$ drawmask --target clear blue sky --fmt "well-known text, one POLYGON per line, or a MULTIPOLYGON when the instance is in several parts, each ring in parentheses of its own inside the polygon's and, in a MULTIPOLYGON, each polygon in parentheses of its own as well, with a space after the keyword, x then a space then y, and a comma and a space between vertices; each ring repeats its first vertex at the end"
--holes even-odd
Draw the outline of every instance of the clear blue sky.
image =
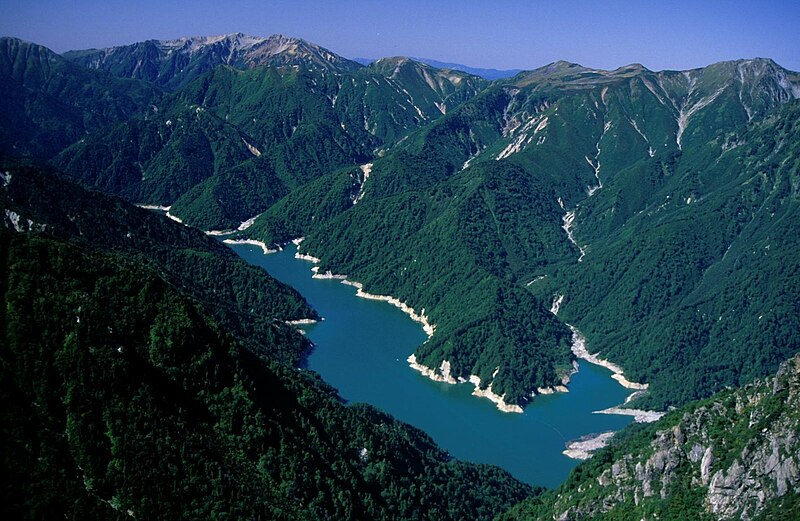
POLYGON ((800 0, 657 1, 484 0, 408 0, 401 2, 370 0, 337 1, 205 0, 194 1, 144 0, 0 0, 0 35, 15 36, 44 45, 56 51, 118 45, 149 39, 167 39, 193 35, 212 35, 239 32, 263 36, 278 33, 303 38, 347 57, 416 56, 482 67, 531 69, 563 58, 590 67, 610 69, 637 61, 654 70, 694 68, 725 60, 768 56, 790 70, 800 71, 800 0))

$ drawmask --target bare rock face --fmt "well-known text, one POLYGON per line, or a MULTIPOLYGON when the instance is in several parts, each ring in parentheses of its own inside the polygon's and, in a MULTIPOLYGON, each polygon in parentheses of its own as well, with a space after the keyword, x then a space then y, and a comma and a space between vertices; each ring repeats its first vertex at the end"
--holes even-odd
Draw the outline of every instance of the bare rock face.
POLYGON ((713 464, 713 452, 711 447, 708 447, 703 455, 700 468, 701 474, 701 481, 704 486, 708 484, 710 476, 710 472, 713 464))
POLYGON ((752 447, 748 446, 743 452, 741 462, 738 458, 728 470, 721 470, 715 473, 708 489, 708 502, 711 511, 723 518, 738 516, 746 520, 762 509, 768 500, 782 496, 792 490, 797 490, 800 485, 798 477, 798 456, 797 421, 789 424, 782 422, 780 426, 762 432, 763 436, 758 444, 752 447))
POLYGON ((737 506, 746 496, 750 487, 745 485, 752 485, 752 480, 748 483, 745 479, 747 474, 744 468, 737 460, 727 471, 723 470, 717 472, 712 479, 708 492, 708 500, 712 512, 723 517, 730 517, 735 511, 737 506))

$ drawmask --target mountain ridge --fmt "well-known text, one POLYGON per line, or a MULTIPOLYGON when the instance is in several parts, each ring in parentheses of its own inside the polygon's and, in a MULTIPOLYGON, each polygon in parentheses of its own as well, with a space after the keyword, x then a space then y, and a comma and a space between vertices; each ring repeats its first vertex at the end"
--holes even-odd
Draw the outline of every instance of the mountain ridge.
MULTIPOLYGON (((108 47, 70 50, 60 54, 66 58, 92 68, 104 68, 108 59, 114 54, 125 54, 141 47, 153 46, 162 53, 178 53, 201 54, 216 45, 228 50, 228 56, 217 56, 218 64, 239 62, 249 67, 280 64, 297 64, 290 58, 271 60, 285 54, 305 57, 308 62, 335 70, 353 71, 390 57, 348 59, 330 50, 301 38, 283 35, 278 33, 268 36, 255 36, 238 32, 211 36, 191 36, 162 40, 154 39, 108 47)), ((689 69, 664 69, 656 71, 638 63, 625 64, 612 69, 594 68, 563 60, 558 60, 534 69, 499 69, 472 67, 464 64, 447 62, 426 58, 397 55, 398 58, 405 58, 440 69, 456 70, 491 80, 507 79, 520 74, 548 69, 552 72, 561 68, 570 67, 601 73, 612 73, 631 68, 656 73, 697 71, 717 64, 756 62, 770 62, 774 65, 780 67, 775 61, 767 57, 740 58, 720 61, 689 69)))
POLYGON ((0 45, 0 109, 6 119, 0 130, 0 152, 19 156, 30 155, 48 159, 69 144, 76 141, 87 133, 121 120, 144 116, 151 105, 162 93, 159 87, 135 80, 123 79, 101 71, 90 71, 63 58, 45 47, 14 38, 1 37, 0 45))
MULTIPOLYGON (((568 76, 567 84, 543 75, 543 70, 523 87, 498 83, 413 135, 384 157, 373 160, 369 182, 362 182, 363 197, 356 206, 347 206, 345 191, 336 217, 328 217, 329 224, 302 220, 301 208, 267 211, 246 233, 268 242, 285 240, 274 226, 279 222, 306 238, 301 247, 322 260, 322 269, 348 274, 375 292, 395 296, 426 313, 441 335, 421 346, 415 358, 434 372, 447 360, 453 379, 478 374, 498 394, 525 404, 536 387, 558 383, 557 374, 520 377, 515 371, 536 369, 519 360, 534 360, 537 356, 513 352, 516 342, 508 338, 499 344, 483 341, 484 351, 457 343, 442 325, 457 311, 470 318, 480 307, 465 308, 447 299, 457 294, 466 302, 467 288, 460 288, 451 266, 474 264, 526 287, 541 299, 538 309, 547 308, 566 289, 555 282, 557 272, 571 273, 564 248, 574 248, 575 261, 593 253, 586 244, 605 241, 621 233, 629 220, 649 205, 659 206, 656 188, 666 184, 664 197, 681 194, 684 204, 696 202, 698 192, 684 194, 680 184, 672 180, 680 157, 687 166, 727 153, 717 177, 737 176, 736 156, 770 153, 771 149, 743 133, 745 126, 785 107, 780 126, 791 120, 793 91, 781 87, 781 75, 750 76, 753 95, 739 83, 737 69, 708 67, 703 74, 664 73, 661 77, 637 67, 600 75, 564 61, 550 68, 568 76), (479 178, 489 163, 507 164, 492 175, 510 179, 517 166, 541 184, 535 193, 536 204, 554 208, 546 213, 522 218, 522 207, 502 208, 542 232, 538 242, 522 229, 509 237, 514 218, 499 219, 494 199, 453 190, 471 175, 479 178), (450 231, 445 242, 430 235, 433 226, 442 227, 437 210, 448 197, 458 202, 463 196, 472 206, 447 210, 447 221, 458 219, 466 225, 482 224, 477 238, 450 231), (403 222, 405 238, 399 237, 400 220, 377 224, 369 215, 405 215, 396 209, 407 204, 408 214, 425 216, 429 220, 403 222), (423 243, 437 262, 428 262, 428 272, 419 272, 423 243), (473 260, 459 249, 467 244, 486 257, 473 260), (456 280, 450 290, 439 289, 436 280, 456 280), (369 258, 380 256, 384 270, 373 270, 369 258), (725 141, 735 138, 742 146, 731 150, 725 141), (402 241, 403 246, 387 246, 389 239, 402 241), (513 369, 497 361, 516 360, 513 369), (369 235, 385 238, 379 244, 369 235)), ((607 351, 626 328, 602 329, 599 319, 605 306, 577 306, 575 297, 567 294, 562 318, 582 329, 588 323, 580 318, 590 312, 598 327, 589 337, 590 349, 607 351)), ((667 283, 655 264, 639 275, 647 288, 647 305, 667 306, 661 285, 667 283)), ((664 407, 686 390, 690 380, 677 387, 671 376, 652 388, 653 406, 664 407)), ((632 339, 629 353, 619 360, 635 381, 647 383, 657 362, 638 363, 632 339)), ((596 265, 584 260, 577 268, 629 266, 633 244, 615 250, 615 258, 596 265)), ((468 330, 485 339, 487 332, 476 332, 501 315, 496 311, 468 326, 461 321, 457 338, 468 338, 468 330)), ((689 284, 702 274, 678 265, 677 257, 669 266, 689 284)), ((786 127, 781 153, 791 158, 792 127, 786 127)), ((789 346, 775 346, 768 356, 770 370, 789 346)), ((693 247, 699 258, 686 264, 703 267, 709 253, 693 247)), ((588 277, 568 283, 584 290, 595 286, 588 277)), ((641 319, 642 313, 626 303, 625 314, 641 319)), ((636 303, 634 295, 614 299, 618 308, 625 301, 636 303)), ((720 385, 719 380, 692 392, 705 392, 720 385)), ((674 240, 687 241, 676 224, 674 240)), ((726 370, 724 379, 733 384, 733 368, 726 370)), ((548 343, 552 354, 557 353, 555 335, 548 343)), ((558 359, 552 366, 569 367, 568 360, 558 359)), ((510 193, 530 193, 517 184, 510 193)), ((487 292, 483 301, 493 302, 497 296, 487 292)), ((303 194, 304 204, 318 196, 303 194)), ((686 212, 705 207, 685 206, 686 212)), ((487 192, 495 195, 497 182, 487 192)), ((485 291, 473 284, 471 292, 485 291)), ((790 168, 779 175, 792 176, 790 168)))
POLYGON ((102 49, 93 49, 69 51, 62 54, 66 59, 90 68, 107 70, 119 76, 144 79, 173 90, 184 85, 198 75, 222 64, 251 68, 262 66, 303 66, 335 72, 353 72, 361 68, 360 64, 346 59, 324 48, 301 39, 277 34, 266 37, 249 36, 242 33, 231 33, 226 35, 185 37, 172 40, 152 40, 102 49))

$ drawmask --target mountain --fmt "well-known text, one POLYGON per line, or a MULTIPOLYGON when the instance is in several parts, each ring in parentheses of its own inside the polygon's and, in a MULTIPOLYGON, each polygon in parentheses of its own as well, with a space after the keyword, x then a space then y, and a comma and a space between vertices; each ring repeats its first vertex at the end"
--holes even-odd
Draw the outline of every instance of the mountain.
MULTIPOLYGON (((410 59, 416 62, 428 65, 438 69, 446 69, 464 72, 488 80, 495 80, 513 77, 523 70, 519 69, 507 69, 503 70, 497 69, 478 68, 456 63, 443 62, 426 58, 421 58, 415 57, 410 59)), ((352 60, 362 65, 367 66, 377 61, 376 59, 364 58, 353 58, 352 60)))
POLYGON ((420 107, 424 107, 428 111, 431 106, 435 107, 443 114, 447 113, 448 101, 452 107, 474 96, 486 84, 473 75, 451 70, 435 68, 419 62, 403 57, 378 59, 367 67, 374 72, 403 87, 410 98, 420 107))
POLYGON ((522 503, 497 519, 503 520, 600 519, 638 520, 643 519, 774 520, 795 519, 800 508, 800 477, 798 455, 800 451, 800 357, 796 356, 781 365, 776 374, 738 389, 726 390, 710 398, 673 412, 657 424, 636 430, 630 430, 619 440, 574 470, 567 482, 558 489, 522 503))
POLYGON ((0 201, 4 209, 3 220, 4 227, 19 232, 46 232, 46 236, 69 242, 87 250, 123 256, 129 261, 149 267, 181 292, 206 306, 205 312, 233 332, 248 338, 254 350, 290 364, 299 364, 311 346, 291 328, 282 324, 287 320, 318 319, 317 315, 295 290, 275 281, 261 270, 247 264, 220 242, 195 229, 176 225, 171 221, 150 211, 132 206, 117 198, 96 192, 90 192, 60 179, 55 172, 34 162, 4 159, 0 163, 0 170, 6 173, 0 201))
POLYGON ((303 234, 302 250, 322 259, 321 269, 346 274, 375 293, 393 295, 425 314, 438 330, 414 355, 442 378, 469 380, 474 374, 509 402, 524 405, 539 388, 560 385, 570 370, 570 325, 586 336, 589 349, 619 364, 634 381, 650 384, 649 393, 639 396, 639 404, 661 408, 684 403, 773 370, 800 347, 786 333, 795 326, 797 295, 792 226, 797 226, 795 176, 798 75, 765 59, 720 63, 698 70, 651 72, 638 64, 602 72, 562 61, 493 85, 371 162, 368 180, 356 169, 330 174, 267 210, 245 234, 275 243, 303 234), (793 317, 784 323, 765 318, 776 315, 793 317), (760 250, 768 252, 765 258, 746 257, 760 250), (721 319, 743 321, 742 326, 721 319))
POLYGON ((2 502, 13 517, 255 517, 295 519, 490 518, 536 493, 496 469, 453 461, 423 434, 366 406, 348 406, 313 373, 296 369, 309 344, 284 322, 315 316, 298 294, 244 264, 211 237, 128 203, 168 206, 168 215, 200 229, 226 229, 273 246, 304 236, 299 249, 320 259, 319 269, 362 282, 365 291, 395 296, 425 318, 433 335, 413 353, 412 366, 448 383, 471 383, 507 411, 519 411, 538 395, 565 389, 579 356, 606 360, 641 390, 627 406, 673 411, 658 424, 630 429, 576 472, 560 490, 527 501, 507 516, 631 518, 779 518, 797 512, 796 359, 779 369, 779 364, 800 352, 800 269, 796 229, 800 223, 800 76, 767 59, 736 60, 687 71, 651 71, 636 63, 609 72, 561 61, 495 81, 397 56, 361 66, 301 40, 236 34, 67 53, 68 60, 32 43, 0 39, 1 137, 2 173, 2 321, 3 462, 9 474, 2 502))
POLYGON ((244 69, 265 66, 289 67, 301 66, 328 72, 354 72, 361 67, 358 63, 343 58, 326 49, 298 38, 292 38, 277 34, 267 37, 257 37, 236 33, 226 35, 203 37, 187 37, 174 40, 150 40, 129 45, 110 48, 69 51, 63 54, 65 58, 77 64, 88 68, 105 70, 119 77, 142 79, 170 90, 176 90, 186 85, 201 75, 223 64, 244 69))
POLYGON ((521 72, 521 69, 499 69, 471 67, 466 65, 456 63, 444 62, 426 58, 413 58, 414 60, 431 66, 436 68, 462 71, 472 75, 478 76, 487 80, 498 80, 512 77, 521 72))
POLYGON ((483 80, 462 73, 443 71, 405 60, 401 66, 389 62, 353 72, 332 73, 309 67, 259 67, 243 70, 225 65, 217 67, 160 101, 157 116, 129 121, 87 136, 63 151, 53 163, 77 182, 125 197, 132 202, 171 206, 171 213, 188 223, 206 229, 233 229, 275 203, 279 198, 328 172, 355 164, 363 164, 384 147, 390 147, 409 132, 433 120, 476 94, 484 86, 483 80))
POLYGON ((335 391, 280 353, 299 352, 308 343, 284 321, 314 315, 296 293, 243 261, 205 234, 117 199, 59 181, 47 169, 28 162, 4 159, 0 192, 3 216, 0 240, 2 315, 0 322, 0 393, 4 402, 0 451, 6 475, 2 489, 2 510, 8 518, 76 517, 83 519, 172 518, 367 519, 489 519, 535 491, 497 468, 453 461, 425 434, 366 405, 345 406, 335 391), (257 326, 266 318, 266 332, 257 326))
POLYGON ((587 253, 580 268, 553 280, 570 280, 564 288, 563 316, 577 324, 590 338, 595 338, 594 348, 628 367, 633 376, 652 382, 648 399, 657 407, 682 403, 728 385, 739 385, 775 369, 778 363, 799 350, 784 326, 793 328, 796 314, 797 263, 791 230, 798 221, 795 162, 798 139, 796 120, 800 108, 795 101, 770 114, 768 118, 727 134, 723 133, 691 151, 685 149, 671 168, 650 171, 646 192, 632 177, 613 184, 575 212, 586 233, 577 238, 587 253))
MULTIPOLYGON (((344 172, 321 179, 302 193, 292 194, 264 213, 244 234, 264 240, 281 242, 284 238, 275 229, 305 236, 301 251, 322 258, 321 272, 332 271, 363 283, 371 292, 393 296, 411 304, 437 327, 433 337, 415 351, 416 361, 433 368, 448 367, 442 378, 467 380, 474 375, 509 404, 524 405, 538 389, 561 385, 572 369, 569 346, 571 331, 548 311, 550 305, 536 299, 512 270, 530 269, 526 259, 534 266, 570 256, 569 244, 561 240, 560 209, 555 200, 542 200, 549 190, 511 164, 484 163, 427 188, 403 190, 376 199, 369 190, 380 190, 382 181, 373 183, 373 176, 388 176, 391 168, 405 172, 419 157, 411 154, 395 156, 374 165, 361 201, 349 181, 356 178, 357 172, 344 172), (549 221, 554 224, 533 227, 528 224, 549 221)), ((419 180, 423 170, 409 172, 409 178, 419 180)), ((431 156, 444 159, 444 153, 431 156)))
POLYGON ((89 70, 71 63, 44 47, 12 38, 2 37, 0 41, 0 111, 3 115, 3 123, 0 127, 0 153, 20 156, 27 155, 49 158, 88 133, 135 116, 145 117, 161 93, 159 88, 143 82, 119 79, 108 74, 89 70))
MULTIPOLYGON (((785 333, 795 322, 769 319, 780 310, 794 311, 794 270, 778 269, 794 263, 790 229, 796 222, 794 180, 796 98, 800 95, 799 75, 763 58, 726 62, 688 71, 651 71, 636 63, 608 72, 561 61, 493 83, 463 73, 433 68, 406 58, 389 58, 349 70, 324 69, 310 51, 298 52, 296 65, 248 62, 242 57, 266 42, 237 36, 190 40, 197 56, 222 56, 208 50, 223 44, 231 60, 207 71, 157 101, 157 113, 110 124, 63 149, 51 163, 68 178, 136 202, 170 207, 170 214, 205 229, 235 229, 261 215, 241 236, 276 244, 305 235, 301 249, 322 259, 322 268, 351 276, 376 293, 393 295, 421 311, 438 327, 434 336, 414 353, 418 362, 451 381, 478 379, 513 406, 522 406, 535 395, 567 382, 582 337, 589 350, 619 365, 631 379, 650 386, 638 405, 665 409, 768 373, 799 348, 785 333), (769 253, 764 259, 746 258, 757 244, 769 253), (748 317, 733 326, 721 318, 742 316, 748 317)), ((125 53, 106 53, 105 67, 126 63, 125 53)))

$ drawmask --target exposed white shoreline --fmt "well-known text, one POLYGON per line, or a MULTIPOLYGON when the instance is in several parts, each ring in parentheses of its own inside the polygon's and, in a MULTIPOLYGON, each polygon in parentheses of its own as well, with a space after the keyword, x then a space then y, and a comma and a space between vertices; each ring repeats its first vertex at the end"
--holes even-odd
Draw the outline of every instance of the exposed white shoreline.
POLYGON ((303 260, 305 260, 316 264, 317 263, 321 262, 319 258, 309 255, 296 252, 294 256, 298 259, 303 260))
POLYGON ((270 250, 264 242, 251 239, 226 239, 222 241, 226 244, 236 245, 239 244, 243 244, 259 246, 262 250, 264 254, 275 253, 280 250, 270 250))
MULTIPOLYGON (((504 412, 523 413, 522 407, 516 404, 509 404, 505 402, 504 397, 493 392, 490 384, 484 389, 480 388, 481 381, 478 376, 472 375, 467 379, 459 378, 458 380, 451 375, 450 363, 446 360, 442 361, 440 368, 441 374, 437 374, 435 370, 418 363, 414 354, 411 354, 407 360, 411 368, 418 371, 424 376, 436 381, 452 384, 471 382, 474 386, 473 395, 486 398, 495 403, 498 409, 504 412)), ((314 266, 312 278, 321 279, 331 279, 340 280, 342 284, 350 285, 357 289, 356 296, 367 299, 386 302, 398 308, 416 322, 422 324, 423 329, 429 338, 434 334, 436 328, 435 324, 431 324, 424 309, 419 313, 405 303, 393 296, 372 294, 363 291, 363 284, 359 282, 348 280, 346 275, 337 274, 327 271, 320 275, 318 266, 314 266)), ((321 260, 317 257, 297 252, 295 258, 318 264, 321 260)), ((303 238, 292 240, 294 244, 298 245, 302 242, 303 238)), ((558 386, 551 392, 555 392, 564 386, 558 386)))
MULTIPOLYGON (((508 404, 505 400, 505 395, 499 395, 493 392, 491 383, 484 389, 480 389, 481 379, 476 375, 470 375, 468 379, 453 377, 451 373, 451 363, 447 360, 443 360, 439 368, 439 372, 418 362, 414 353, 407 360, 411 368, 418 371, 424 376, 434 381, 451 384, 472 383, 475 387, 472 394, 479 397, 484 397, 494 402, 500 411, 521 413, 525 410, 518 404, 508 404)), ((531 393, 531 397, 538 395, 548 395, 560 392, 570 392, 566 385, 569 381, 571 375, 578 371, 575 366, 572 371, 562 378, 562 384, 550 387, 538 387, 531 393)), ((494 376, 499 372, 499 366, 495 371, 494 376)))
MULTIPOLYGON (((345 278, 340 280, 344 284, 353 286, 357 288, 356 296, 367 299, 382 301, 386 302, 398 308, 410 317, 414 321, 420 323, 429 338, 434 334, 436 328, 435 324, 431 324, 425 314, 424 307, 419 315, 414 309, 395 297, 384 295, 371 294, 363 291, 363 285, 359 282, 351 281, 345 278)), ((331 278, 339 278, 335 275, 332 275, 331 278)))
POLYGON ((451 373, 451 366, 449 361, 443 360, 438 373, 433 369, 418 363, 416 357, 413 353, 407 360, 411 368, 418 371, 424 376, 435 381, 451 384, 466 383, 468 382, 474 384, 473 396, 482 397, 486 398, 493 402, 500 411, 505 412, 523 413, 523 408, 516 404, 509 404, 504 401, 505 395, 499 395, 493 392, 491 383, 484 389, 480 389, 481 379, 476 375, 472 375, 467 379, 461 378, 455 379, 451 373))
MULTIPOLYGON (((473 396, 487 398, 496 404, 498 409, 504 412, 511 412, 520 413, 524 411, 519 405, 506 403, 505 395, 501 396, 493 391, 491 382, 485 389, 480 389, 481 379, 476 375, 470 375, 469 379, 460 378, 456 380, 450 373, 450 362, 446 360, 442 361, 439 375, 435 370, 418 363, 416 357, 413 353, 408 359, 409 366, 431 380, 452 384, 471 382, 476 387, 472 392, 473 396)), ((319 266, 315 266, 310 269, 315 273, 311 277, 318 279, 330 279, 339 280, 344 284, 355 287, 357 297, 386 302, 398 308, 416 322, 422 324, 422 328, 430 339, 436 330, 436 325, 430 323, 424 309, 419 313, 410 306, 396 297, 388 295, 377 295, 365 292, 363 284, 355 281, 349 280, 346 275, 336 274, 329 271, 319 274, 319 266)), ((541 394, 551 394, 557 392, 570 392, 563 384, 558 386, 536 389, 541 394)), ((318 264, 320 263, 320 259, 314 256, 297 252, 295 258, 318 264)), ((303 242, 303 237, 291 240, 296 246, 303 242)), ((569 382, 569 374, 564 378, 569 382)))
POLYGON ((142 204, 136 204, 137 207, 148 210, 163 212, 165 216, 172 220, 187 226, 180 218, 170 213, 171 206, 165 206, 142 204))
MULTIPOLYGON (((648 384, 637 383, 627 380, 621 367, 607 360, 599 358, 598 354, 590 354, 586 347, 586 339, 574 326, 567 324, 572 332, 572 351, 575 356, 593 364, 607 368, 613 372, 612 378, 616 380, 619 384, 626 388, 641 391, 648 389, 648 384)), ((563 299, 563 295, 559 298, 563 299)))
MULTIPOLYGON (((314 275, 311 277, 319 279, 331 279, 340 280, 342 284, 350 285, 357 289, 356 296, 362 298, 373 300, 384 301, 396 307, 409 316, 412 320, 421 324, 426 335, 430 338, 434 333, 436 328, 435 324, 431 324, 425 313, 424 307, 419 314, 411 307, 397 298, 393 296, 372 294, 363 291, 363 284, 359 282, 348 280, 346 275, 334 274, 329 271, 323 274, 319 274, 319 267, 315 266, 312 269, 314 275)), ((295 252, 295 258, 311 262, 318 265, 322 260, 311 255, 295 252)), ((296 245, 298 245, 303 241, 303 237, 290 241, 296 245)))
POLYGON ((181 224, 183 224, 186 226, 188 226, 178 217, 172 214, 168 211, 167 211, 165 215, 170 219, 181 224))
POLYGON ((567 456, 573 459, 584 460, 591 458, 594 452, 606 446, 609 440, 614 436, 615 432, 604 432, 592 437, 571 442, 563 452, 567 456))
POLYGON ((324 273, 320 274, 318 265, 311 268, 313 273, 312 278, 316 279, 333 280, 346 280, 346 276, 337 274, 334 274, 329 270, 324 273))
POLYGON ((434 381, 446 383, 450 384, 454 384, 466 382, 463 378, 460 382, 453 377, 450 373, 450 362, 446 360, 442 361, 440 368, 441 374, 437 374, 435 370, 417 362, 415 354, 411 354, 407 359, 410 367, 419 372, 424 376, 434 381))
POLYGON ((234 232, 234 230, 207 230, 204 234, 211 236, 222 236, 230 234, 234 232))
POLYGON ((171 208, 171 206, 162 206, 154 205, 140 204, 135 205, 142 209, 151 210, 155 210, 164 212, 168 212, 171 208))
POLYGON ((262 214, 259 214, 255 216, 242 222, 238 228, 237 227, 237 231, 244 231, 254 224, 255 220, 262 214))
MULTIPOLYGON (((637 396, 648 388, 648 384, 637 383, 629 381, 624 377, 622 369, 617 365, 606 360, 600 359, 597 354, 590 354, 586 347, 586 339, 574 326, 567 324, 573 334, 572 341, 573 339, 572 351, 575 356, 593 364, 607 368, 613 372, 612 378, 625 388, 632 389, 636 391, 627 397, 623 405, 629 403, 633 398, 637 396)), ((632 416, 635 422, 640 423, 648 423, 656 421, 666 414, 665 412, 634 409, 628 409, 617 406, 599 411, 594 411, 595 414, 611 414, 632 416)))
POLYGON ((492 384, 490 384, 484 389, 480 389, 480 378, 475 375, 471 375, 469 380, 475 387, 472 393, 475 396, 487 398, 496 404, 497 407, 500 411, 510 413, 523 413, 523 408, 516 404, 508 404, 504 401, 505 395, 500 396, 492 391, 492 384))
MULTIPOLYGON (((407 360, 410 367, 431 380, 451 384, 470 382, 474 385, 473 395, 486 398, 495 403, 498 409, 504 412, 523 413, 521 405, 505 403, 504 397, 493 392, 491 383, 484 389, 480 389, 481 379, 476 375, 471 375, 468 379, 452 377, 449 361, 443 360, 438 372, 434 369, 420 364, 416 358, 412 353, 407 360)), ((338 280, 357 289, 356 297, 386 302, 398 308, 416 322, 420 323, 429 338, 435 333, 436 325, 430 323, 424 309, 420 313, 395 297, 364 292, 362 283, 349 280, 346 275, 333 273, 329 270, 324 273, 319 273, 319 265, 311 268, 313 273, 312 278, 319 279, 338 280)), ((587 352, 585 337, 575 328, 568 324, 573 334, 572 350, 574 355, 591 363, 605 367, 613 372, 612 378, 625 387, 640 392, 647 389, 647 385, 628 381, 623 375, 623 370, 618 366, 587 352)), ((634 416, 634 420, 638 422, 655 421, 665 413, 612 407, 595 413, 606 414, 620 414, 634 416)), ((571 375, 578 371, 576 362, 573 371, 562 379, 563 385, 537 388, 530 396, 552 394, 558 392, 570 392, 567 386, 571 375)), ((224 240, 230 244, 254 244, 262 247, 265 253, 272 253, 263 242, 252 240, 224 240)), ((295 258, 317 264, 321 262, 319 258, 311 255, 295 252, 295 258)), ((559 295, 551 311, 556 314, 564 297, 559 295)), ((290 241, 298 246, 305 239, 301 237, 290 241)), ((638 393, 635 393, 627 398, 626 403, 638 393)))
MULTIPOLYGON (((625 378, 624 373, 621 367, 607 360, 599 358, 599 353, 590 354, 586 346, 586 339, 577 328, 565 322, 572 332, 572 351, 576 358, 582 359, 590 363, 607 368, 614 373, 611 377, 624 387, 636 391, 627 397, 623 405, 628 403, 643 392, 647 390, 648 384, 632 382, 625 378)), ((597 414, 612 414, 632 416, 637 423, 647 423, 656 421, 666 414, 665 412, 623 408, 619 406, 593 412, 597 414)), ((564 295, 555 295, 550 312, 557 316, 564 299, 564 295)))
POLYGON ((666 412, 642 410, 638 409, 628 409, 617 407, 612 407, 610 408, 592 412, 595 414, 607 414, 632 416, 635 422, 640 423, 649 423, 657 421, 666 414, 666 412))
POLYGON ((285 321, 286 324, 295 326, 302 325, 307 325, 314 324, 318 323, 318 321, 314 319, 299 319, 297 320, 289 320, 285 321))
MULTIPOLYGON (((237 231, 244 231, 253 225, 256 220, 262 214, 259 214, 247 220, 242 222, 235 230, 211 230, 205 231, 206 234, 212 236, 222 236, 231 234, 237 231)), ((273 252, 277 250, 272 250, 273 252)))

